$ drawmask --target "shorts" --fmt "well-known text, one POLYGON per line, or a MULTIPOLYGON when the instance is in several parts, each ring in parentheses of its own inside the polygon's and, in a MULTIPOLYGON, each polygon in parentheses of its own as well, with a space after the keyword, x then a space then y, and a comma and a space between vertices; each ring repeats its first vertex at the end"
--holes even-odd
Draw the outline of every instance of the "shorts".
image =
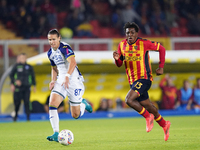
POLYGON ((144 79, 140 79, 138 80, 132 83, 134 84, 130 85, 131 89, 138 93, 139 95, 139 97, 135 100, 141 101, 145 100, 149 98, 148 91, 150 89, 152 82, 150 80, 144 79))
POLYGON ((53 89, 52 88, 52 93, 56 93, 63 97, 63 101, 68 95, 68 99, 71 106, 76 106, 80 105, 82 101, 82 97, 84 93, 85 89, 82 79, 79 77, 73 77, 69 79, 69 88, 67 88, 65 89, 60 83, 56 82, 53 89))

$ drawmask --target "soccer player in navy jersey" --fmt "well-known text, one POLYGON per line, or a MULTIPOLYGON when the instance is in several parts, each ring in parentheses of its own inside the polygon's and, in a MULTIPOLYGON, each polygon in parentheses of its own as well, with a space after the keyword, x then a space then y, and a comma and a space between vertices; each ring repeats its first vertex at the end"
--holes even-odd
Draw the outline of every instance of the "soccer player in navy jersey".
POLYGON ((126 96, 125 100, 128 106, 134 109, 146 119, 146 132, 150 132, 153 127, 153 123, 154 119, 164 130, 164 140, 167 141, 169 136, 169 130, 171 122, 165 121, 163 117, 159 113, 156 107, 150 102, 148 92, 151 86, 151 82, 153 81, 149 53, 149 51, 155 51, 159 52, 159 59, 160 57, 159 67, 156 71, 156 75, 162 75, 165 61, 165 49, 160 43, 154 42, 138 37, 139 28, 137 24, 133 22, 131 23, 127 22, 124 27, 126 38, 119 43, 118 50, 113 52, 113 57, 115 60, 115 64, 119 67, 121 67, 124 61, 127 76, 131 88, 126 96))
POLYGON ((49 89, 51 90, 49 106, 49 116, 52 128, 53 128, 54 134, 46 138, 50 141, 54 141, 58 142, 59 126, 59 118, 57 109, 61 102, 68 96, 69 101, 70 105, 71 114, 73 118, 77 119, 83 115, 85 111, 85 109, 89 112, 91 113, 93 111, 91 105, 87 103, 86 99, 81 98, 84 93, 85 88, 84 87, 83 81, 83 77, 78 69, 76 62, 74 53, 72 49, 69 44, 66 43, 61 41, 61 37, 59 33, 56 29, 53 29, 49 31, 48 36, 48 40, 51 47, 47 53, 52 67, 51 74, 51 81, 49 85, 49 89))

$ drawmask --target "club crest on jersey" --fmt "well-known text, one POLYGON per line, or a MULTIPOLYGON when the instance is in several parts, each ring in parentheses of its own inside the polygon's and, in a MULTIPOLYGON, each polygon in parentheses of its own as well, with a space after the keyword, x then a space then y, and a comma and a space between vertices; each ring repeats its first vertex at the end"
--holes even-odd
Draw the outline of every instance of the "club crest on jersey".
POLYGON ((137 50, 138 46, 134 46, 134 49, 137 50))

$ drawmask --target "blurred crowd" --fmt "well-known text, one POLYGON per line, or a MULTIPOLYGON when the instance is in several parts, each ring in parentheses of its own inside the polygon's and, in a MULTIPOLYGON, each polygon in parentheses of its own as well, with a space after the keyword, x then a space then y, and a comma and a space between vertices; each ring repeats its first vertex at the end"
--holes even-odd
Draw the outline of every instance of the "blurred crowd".
POLYGON ((197 113, 198 112, 200 111, 200 78, 197 78, 196 80, 196 84, 192 87, 191 88, 189 80, 184 80, 183 83, 182 87, 179 89, 176 88, 176 86, 174 86, 173 81, 169 74, 166 74, 164 78, 161 80, 160 85, 159 85, 162 91, 162 96, 161 101, 158 102, 158 105, 160 109, 164 109, 168 110, 170 109, 183 110, 190 110, 194 109, 197 113))
POLYGON ((0 20, 7 28, 12 30, 20 36, 22 36, 27 39, 32 38, 37 38, 46 37, 48 31, 53 28, 63 29, 64 34, 65 32, 70 33, 70 36, 65 36, 69 38, 76 37, 95 37, 97 38, 101 35, 95 34, 97 27, 104 28, 113 29, 113 36, 123 36, 123 23, 135 21, 140 27, 141 31, 140 33, 147 36, 181 36, 200 35, 200 28, 199 24, 200 20, 200 0, 134 0, 63 0, 0 0, 0 20))
MULTIPOLYGON (((195 110, 196 114, 200 112, 200 78, 196 78, 196 83, 192 88, 189 80, 183 80, 183 84, 181 88, 179 89, 173 84, 173 80, 171 76, 167 73, 165 76, 160 82, 159 86, 162 92, 162 96, 159 101, 152 101, 152 102, 158 109, 163 110, 177 110, 182 111, 195 110)), ((100 102, 99 107, 97 110, 98 111, 118 110, 125 109, 129 109, 129 108, 125 102, 125 101, 119 98, 114 99, 114 100, 103 98, 102 98, 100 102)))

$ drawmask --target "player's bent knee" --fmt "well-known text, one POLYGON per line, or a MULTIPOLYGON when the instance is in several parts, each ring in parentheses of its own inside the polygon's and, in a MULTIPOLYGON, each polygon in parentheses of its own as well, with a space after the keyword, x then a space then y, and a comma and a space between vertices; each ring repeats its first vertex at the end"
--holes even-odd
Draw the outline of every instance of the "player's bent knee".
POLYGON ((125 99, 126 104, 129 105, 133 102, 133 100, 127 97, 125 99))
POLYGON ((134 107, 134 105, 133 100, 132 100, 128 98, 126 98, 125 101, 128 106, 133 107, 134 107))
POLYGON ((128 104, 130 103, 128 98, 125 98, 125 103, 128 104))
POLYGON ((80 115, 80 111, 79 113, 72 113, 72 117, 75 119, 78 119, 80 115))

